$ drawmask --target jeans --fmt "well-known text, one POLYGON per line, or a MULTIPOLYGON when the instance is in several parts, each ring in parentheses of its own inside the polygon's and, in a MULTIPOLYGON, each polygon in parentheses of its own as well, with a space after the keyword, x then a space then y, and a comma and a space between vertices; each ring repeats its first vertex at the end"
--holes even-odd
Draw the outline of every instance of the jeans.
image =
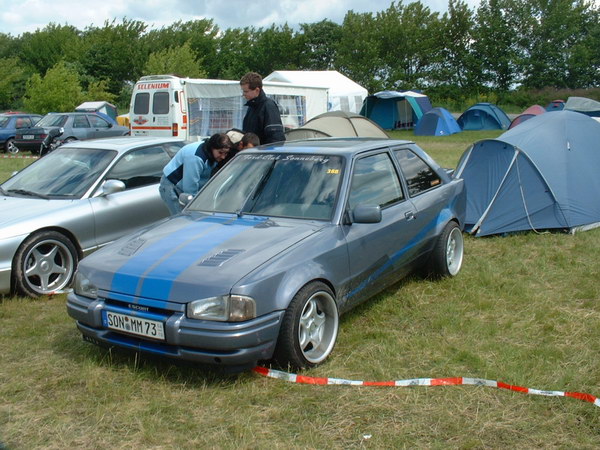
POLYGON ((174 184, 170 181, 163 175, 161 178, 159 186, 159 192, 162 199, 165 203, 171 215, 175 215, 181 212, 183 208, 179 201, 179 191, 174 184))

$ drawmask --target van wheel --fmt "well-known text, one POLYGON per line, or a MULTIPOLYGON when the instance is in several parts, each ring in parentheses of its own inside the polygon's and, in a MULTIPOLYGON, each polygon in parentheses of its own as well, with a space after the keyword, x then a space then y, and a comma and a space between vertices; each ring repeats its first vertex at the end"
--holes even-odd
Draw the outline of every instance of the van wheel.
POLYGON ((279 365, 293 369, 300 369, 313 367, 323 362, 330 354, 334 348, 338 333, 339 317, 336 301, 330 288, 322 282, 314 282, 305 286, 296 294, 286 311, 282 322, 274 357, 279 365))
POLYGON ((35 233, 25 240, 16 253, 13 264, 14 281, 17 292, 25 296, 36 297, 40 295, 47 295, 62 290, 70 285, 78 262, 78 253, 72 242, 62 234, 53 231, 35 233))

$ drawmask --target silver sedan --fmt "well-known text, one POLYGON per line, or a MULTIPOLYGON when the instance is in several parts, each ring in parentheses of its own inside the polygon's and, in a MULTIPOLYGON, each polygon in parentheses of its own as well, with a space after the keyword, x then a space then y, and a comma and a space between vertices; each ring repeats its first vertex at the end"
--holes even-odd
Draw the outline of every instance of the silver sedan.
POLYGON ((164 166, 186 142, 178 138, 155 138, 119 137, 78 142, 66 145, 33 163, 0 185, 0 294, 14 293, 32 297, 59 292, 69 286, 80 258, 128 233, 168 216, 168 211, 159 196, 158 183, 164 166))

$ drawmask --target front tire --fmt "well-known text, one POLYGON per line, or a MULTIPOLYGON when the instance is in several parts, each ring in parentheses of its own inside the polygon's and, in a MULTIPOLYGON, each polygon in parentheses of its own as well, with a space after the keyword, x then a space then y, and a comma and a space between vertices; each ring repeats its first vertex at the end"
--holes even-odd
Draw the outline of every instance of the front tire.
POLYGON ((50 231, 36 233, 26 239, 16 252, 13 264, 14 285, 18 293, 27 296, 34 297, 51 294, 69 286, 71 282, 78 263, 78 253, 73 243, 61 233, 50 231))
POLYGON ((429 273, 431 277, 435 278, 452 277, 457 275, 461 269, 464 253, 464 242, 462 233, 456 222, 450 221, 445 227, 439 237, 435 247, 430 256, 429 273))
POLYGON ((324 361, 330 354, 334 348, 337 337, 339 322, 339 315, 336 301, 330 288, 322 282, 312 282, 301 289, 292 300, 284 316, 281 327, 274 357, 279 365, 293 369, 302 369, 316 366, 324 361))

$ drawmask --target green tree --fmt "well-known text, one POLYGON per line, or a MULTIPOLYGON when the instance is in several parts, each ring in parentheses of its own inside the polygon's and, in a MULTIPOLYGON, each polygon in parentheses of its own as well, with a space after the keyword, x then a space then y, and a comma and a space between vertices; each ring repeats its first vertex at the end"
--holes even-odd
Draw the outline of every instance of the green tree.
POLYGON ((439 53, 439 42, 436 38, 436 33, 439 29, 439 22, 438 13, 433 13, 419 1, 410 3, 405 6, 400 2, 393 2, 387 10, 377 14, 375 28, 380 36, 377 42, 380 65, 379 69, 382 73, 382 79, 386 88, 403 89, 407 90, 426 85, 436 57, 439 53))
POLYGON ((50 112, 62 112, 71 111, 82 102, 83 96, 78 74, 74 71, 66 66, 64 62, 60 62, 47 71, 43 78, 38 74, 33 74, 28 81, 26 87, 24 101, 24 106, 28 111, 43 114, 50 112))
POLYGON ((81 75, 91 80, 107 80, 108 88, 111 93, 118 94, 121 90, 125 81, 136 81, 140 77, 146 58, 142 41, 142 36, 146 29, 144 22, 123 19, 122 23, 110 22, 105 22, 102 28, 88 27, 83 34, 78 63, 81 68, 81 75))
POLYGON ((301 33, 298 37, 301 50, 299 64, 303 70, 331 70, 335 69, 335 62, 337 58, 337 50, 341 37, 341 26, 329 20, 324 20, 319 22, 311 24, 305 23, 300 25, 301 33))
POLYGON ((13 109, 20 109, 21 98, 24 92, 24 88, 26 79, 26 72, 22 66, 21 62, 18 58, 12 57, 0 58, 0 110, 13 109))
POLYGON ((182 77, 198 78, 202 78, 206 77, 206 72, 201 68, 201 64, 197 59, 188 41, 181 46, 166 49, 151 53, 144 69, 144 75, 157 74, 175 74, 182 77))
POLYGON ((472 56, 472 39, 471 30, 474 24, 473 13, 464 0, 449 0, 448 7, 448 12, 444 14, 440 22, 440 27, 434 35, 438 41, 437 46, 440 50, 439 57, 434 66, 434 70, 431 81, 434 86, 438 87, 438 91, 447 90, 447 96, 456 96, 476 89, 476 80, 479 79, 480 65, 472 56))
POLYGON ((225 30, 218 40, 217 45, 218 62, 215 68, 214 77, 220 79, 238 80, 246 73, 252 70, 253 66, 251 58, 246 51, 252 46, 253 33, 251 29, 247 27, 242 29, 237 28, 225 30))
POLYGON ((369 13, 356 13, 350 10, 345 16, 341 29, 341 36, 337 50, 336 69, 363 86, 370 92, 375 92, 382 89, 388 80, 381 68, 382 64, 378 52, 378 41, 382 38, 377 29, 374 17, 369 13))
POLYGON ((536 0, 531 2, 530 14, 535 19, 528 41, 529 58, 525 68, 524 86, 531 88, 553 87, 558 88, 579 88, 595 86, 598 81, 598 36, 598 12, 591 3, 581 0, 536 0))
POLYGON ((118 100, 118 96, 108 91, 108 84, 105 80, 101 80, 90 83, 87 89, 84 93, 83 97, 83 101, 106 101, 113 104, 118 100))
POLYGON ((31 33, 24 33, 20 39, 17 47, 20 59, 26 64, 30 65, 36 72, 42 75, 50 68, 60 61, 72 61, 76 56, 76 51, 80 35, 79 31, 74 27, 67 25, 59 25, 51 23, 44 28, 31 33))
POLYGON ((265 29, 261 28, 257 29, 251 27, 251 47, 243 50, 246 55, 246 62, 251 70, 265 76, 276 70, 295 70, 299 68, 300 50, 299 40, 293 30, 286 24, 281 26, 272 25, 271 27, 265 29))
POLYGON ((216 77, 219 67, 217 53, 219 29, 214 23, 212 19, 200 19, 186 22, 178 21, 166 27, 148 32, 144 39, 145 47, 149 55, 164 50, 182 47, 187 43, 192 51, 195 60, 202 62, 202 67, 209 77, 216 77))

